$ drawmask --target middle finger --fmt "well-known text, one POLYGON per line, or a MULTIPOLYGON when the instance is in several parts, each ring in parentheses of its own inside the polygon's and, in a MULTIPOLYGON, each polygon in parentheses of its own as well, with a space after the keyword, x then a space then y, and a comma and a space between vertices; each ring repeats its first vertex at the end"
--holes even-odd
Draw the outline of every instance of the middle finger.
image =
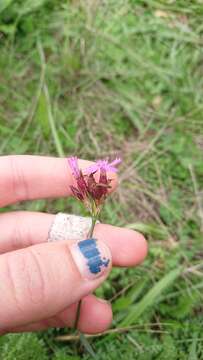
MULTIPOLYGON (((35 212, 28 212, 19 211, 15 212, 11 212, 0 215, 0 226, 1 230, 0 235, 0 254, 3 253, 23 248, 36 244, 47 242, 49 230, 54 219, 55 215, 35 212)), ((145 238, 139 233, 132 230, 105 224, 96 224, 94 231, 94 235, 99 241, 100 239, 108 245, 112 255, 113 265, 120 266, 133 266, 138 264, 143 261, 147 253, 147 244, 145 238)), ((64 238, 64 240, 72 240, 70 239, 64 238)))

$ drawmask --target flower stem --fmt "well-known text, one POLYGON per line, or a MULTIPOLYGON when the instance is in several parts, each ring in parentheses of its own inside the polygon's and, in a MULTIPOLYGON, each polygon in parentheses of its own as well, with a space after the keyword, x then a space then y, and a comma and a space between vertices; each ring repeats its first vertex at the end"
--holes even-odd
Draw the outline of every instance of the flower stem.
POLYGON ((80 315, 81 306, 82 304, 82 300, 79 300, 76 313, 76 316, 73 328, 76 330, 77 330, 78 326, 79 319, 80 315))
MULTIPOLYGON (((77 330, 78 326, 79 319, 80 317, 80 313, 82 301, 82 300, 83 299, 79 300, 77 308, 76 316, 74 324, 74 329, 77 330)), ((89 230, 88 237, 90 237, 90 239, 93 235, 95 225, 97 220, 97 216, 92 216, 91 220, 92 220, 90 231, 89 230)))
POLYGON ((92 222, 90 230, 88 236, 89 237, 91 238, 93 234, 94 228, 97 220, 97 216, 93 216, 92 218, 92 222))
MULTIPOLYGON (((81 307, 82 303, 82 299, 80 299, 78 303, 74 325, 74 328, 77 332, 78 330, 80 340, 83 346, 86 350, 92 357, 92 358, 97 359, 96 355, 93 350, 91 346, 85 337, 78 329, 78 323, 79 323, 81 307)), ((91 221, 92 219, 91 227, 89 232, 87 236, 89 238, 91 238, 93 235, 94 228, 98 217, 96 214, 96 216, 92 216, 91 221)), ((76 348, 76 355, 77 353, 77 346, 76 348)))

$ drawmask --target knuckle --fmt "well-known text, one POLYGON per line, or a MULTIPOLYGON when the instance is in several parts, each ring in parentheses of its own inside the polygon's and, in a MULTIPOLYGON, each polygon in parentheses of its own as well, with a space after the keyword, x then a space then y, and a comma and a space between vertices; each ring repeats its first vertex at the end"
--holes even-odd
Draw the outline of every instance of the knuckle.
POLYGON ((20 201, 25 199, 29 199, 29 191, 28 186, 22 164, 20 160, 20 156, 16 155, 13 155, 9 156, 11 176, 11 185, 16 201, 20 201))
POLYGON ((22 234, 24 234, 22 214, 21 212, 17 212, 16 215, 15 222, 13 226, 11 240, 12 238, 12 250, 15 250, 22 246, 24 242, 23 240, 25 236, 22 234))
POLYGON ((15 214, 15 220, 13 226, 11 237, 12 245, 12 249, 14 250, 32 245, 33 241, 32 238, 32 234, 27 223, 25 223, 25 213, 22 211, 17 211, 15 214))
POLYGON ((30 303, 34 306, 44 303, 46 299, 45 278, 44 272, 41 265, 37 255, 31 248, 25 250, 21 252, 12 253, 8 254, 7 259, 8 276, 8 280, 14 301, 15 305, 21 313, 26 311, 26 307, 30 308, 30 303))

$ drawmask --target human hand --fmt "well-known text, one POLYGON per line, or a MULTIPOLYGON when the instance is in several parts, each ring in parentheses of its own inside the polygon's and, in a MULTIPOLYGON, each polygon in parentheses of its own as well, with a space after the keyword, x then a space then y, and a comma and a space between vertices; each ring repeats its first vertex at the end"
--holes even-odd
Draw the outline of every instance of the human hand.
MULTIPOLYGON (((76 314, 78 300, 83 298, 78 326, 81 331, 87 333, 95 333, 104 331, 110 325, 112 318, 112 312, 110 304, 91 294, 107 277, 111 269, 111 265, 122 267, 134 266, 142 262, 147 253, 147 245, 143 236, 134 231, 105 224, 96 224, 93 236, 98 239, 98 243, 103 248, 107 247, 110 251, 112 259, 100 276, 87 280, 78 269, 71 247, 74 242, 69 239, 59 242, 47 242, 49 229, 56 215, 35 212, 17 211, 0 214, 0 334, 11 332, 32 331, 43 330, 50 327, 64 327, 73 326, 76 314)), ((0 208, 20 201, 44 198, 70 196, 70 186, 74 181, 66 159, 34 156, 0 156, 0 208)), ((80 167, 85 168, 91 164, 89 161, 80 160, 80 167)), ((115 189, 117 180, 115 174, 111 174, 113 191, 115 189)))

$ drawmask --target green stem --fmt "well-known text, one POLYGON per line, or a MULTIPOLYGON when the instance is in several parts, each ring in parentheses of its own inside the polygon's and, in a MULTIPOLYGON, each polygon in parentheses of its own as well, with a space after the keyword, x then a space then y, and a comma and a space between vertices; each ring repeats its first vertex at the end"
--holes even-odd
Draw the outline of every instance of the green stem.
MULTIPOLYGON (((97 357, 93 349, 90 344, 85 337, 78 329, 78 323, 79 323, 81 307, 82 303, 82 299, 80 300, 79 300, 77 308, 75 321, 74 324, 74 329, 78 332, 80 340, 81 343, 86 350, 92 357, 92 358, 97 360, 97 357)), ((93 235, 94 228, 98 217, 98 214, 94 215, 92 215, 91 221, 92 219, 91 227, 87 237, 91 238, 93 235)), ((75 347, 76 353, 77 355, 78 353, 77 346, 75 347)))
POLYGON ((88 236, 89 237, 91 238, 93 235, 94 228, 97 220, 97 217, 95 216, 93 217, 92 218, 92 222, 90 230, 88 236))
MULTIPOLYGON (((80 317, 80 313, 82 302, 82 300, 79 300, 79 302, 77 308, 76 316, 74 324, 74 329, 77 330, 78 326, 79 319, 80 317)), ((88 237, 90 237, 90 239, 93 235, 95 225, 97 220, 97 216, 92 216, 91 220, 92 220, 90 231, 89 230, 88 237)))
POLYGON ((74 326, 73 326, 76 331, 78 327, 78 325, 80 314, 81 307, 82 303, 82 300, 79 300, 77 308, 76 317, 75 319, 74 326))

